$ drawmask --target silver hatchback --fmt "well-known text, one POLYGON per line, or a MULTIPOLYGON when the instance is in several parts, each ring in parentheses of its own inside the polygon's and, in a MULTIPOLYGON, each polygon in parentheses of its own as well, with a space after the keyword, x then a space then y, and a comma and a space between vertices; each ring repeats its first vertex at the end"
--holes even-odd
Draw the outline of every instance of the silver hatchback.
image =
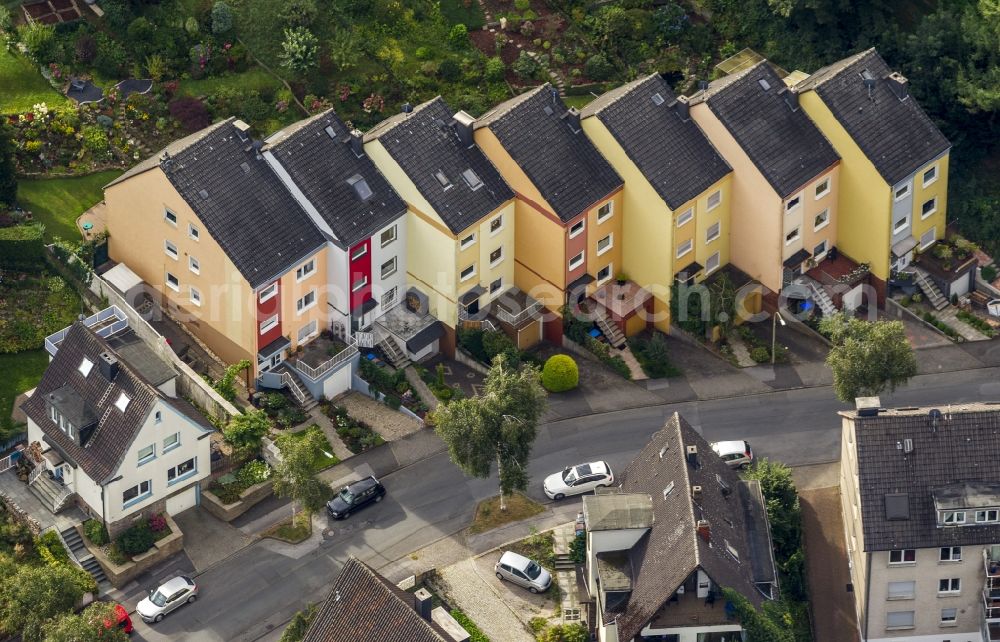
POLYGON ((192 603, 197 599, 198 587, 191 578, 184 576, 179 576, 169 580, 154 591, 149 591, 149 596, 138 603, 135 610, 146 623, 160 622, 166 614, 187 603, 192 603))
POLYGON ((550 573, 533 560, 511 551, 505 551, 495 566, 495 574, 501 580, 507 580, 526 588, 532 593, 544 592, 549 588, 552 582, 552 577, 550 573))

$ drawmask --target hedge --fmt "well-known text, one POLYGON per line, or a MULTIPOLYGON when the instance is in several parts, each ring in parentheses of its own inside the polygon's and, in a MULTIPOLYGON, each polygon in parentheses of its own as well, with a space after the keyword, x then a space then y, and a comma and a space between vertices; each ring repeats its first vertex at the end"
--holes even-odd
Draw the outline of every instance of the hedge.
POLYGON ((43 246, 44 225, 37 223, 0 228, 0 268, 16 270, 31 270, 40 268, 44 263, 43 246))
POLYGON ((576 363, 569 355, 558 354, 552 356, 546 361, 541 374, 541 384, 550 392, 563 392, 577 388, 579 381, 579 371, 576 363))

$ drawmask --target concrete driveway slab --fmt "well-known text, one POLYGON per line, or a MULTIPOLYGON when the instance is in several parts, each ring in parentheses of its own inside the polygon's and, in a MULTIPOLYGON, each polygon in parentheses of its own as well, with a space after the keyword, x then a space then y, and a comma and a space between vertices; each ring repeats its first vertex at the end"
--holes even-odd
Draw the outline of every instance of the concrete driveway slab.
POLYGON ((249 545, 255 538, 245 534, 232 525, 219 519, 200 507, 193 507, 173 517, 184 534, 185 551, 197 572, 202 572, 212 565, 226 558, 249 545))
MULTIPOLYGON (((462 611, 492 640, 503 640, 507 642, 533 642, 534 636, 529 632, 517 613, 526 608, 537 611, 539 607, 513 592, 518 588, 503 584, 493 575, 492 565, 495 561, 487 560, 482 566, 474 559, 466 559, 447 567, 440 569, 433 583, 435 589, 449 605, 462 611)), ((524 589, 525 594, 539 600, 548 599, 540 596, 533 596, 524 589)))

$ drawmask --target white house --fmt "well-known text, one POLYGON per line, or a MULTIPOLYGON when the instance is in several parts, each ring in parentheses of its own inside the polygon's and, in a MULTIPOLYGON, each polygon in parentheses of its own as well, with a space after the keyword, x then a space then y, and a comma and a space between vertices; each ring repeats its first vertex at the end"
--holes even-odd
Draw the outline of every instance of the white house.
POLYGON ((92 517, 103 520, 112 536, 128 527, 136 516, 164 512, 175 515, 199 503, 201 483, 211 472, 210 436, 214 429, 195 408, 175 394, 176 373, 127 327, 127 323, 112 314, 103 322, 94 322, 91 328, 81 321, 48 339, 46 345, 53 357, 39 384, 22 407, 28 418, 28 443, 39 444, 43 462, 31 479, 32 488, 55 512, 74 502, 92 517))

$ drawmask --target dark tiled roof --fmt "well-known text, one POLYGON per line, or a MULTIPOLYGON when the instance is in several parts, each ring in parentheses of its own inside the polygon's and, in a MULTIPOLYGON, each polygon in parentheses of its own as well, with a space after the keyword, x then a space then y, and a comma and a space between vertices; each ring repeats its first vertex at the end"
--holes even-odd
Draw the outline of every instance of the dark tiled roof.
POLYGON ((359 158, 351 148, 349 129, 333 110, 329 110, 277 133, 269 139, 265 151, 270 150, 342 244, 349 247, 362 241, 406 213, 406 205, 366 154, 359 158), (373 194, 364 201, 348 180, 356 176, 363 178, 373 194), (330 127, 334 137, 327 132, 330 127))
POLYGON ((761 62, 748 70, 713 82, 703 96, 712 111, 729 131, 782 199, 789 196, 837 162, 839 157, 831 145, 800 107, 794 112, 786 103, 784 94, 789 91, 768 62, 761 62), (770 86, 765 91, 761 84, 762 79, 770 86))
POLYGON ((731 171, 730 166, 718 153, 692 119, 683 120, 675 109, 676 97, 664 79, 657 73, 624 86, 626 90, 610 98, 605 104, 589 105, 582 111, 585 117, 595 114, 608 129, 671 210, 675 210, 700 194, 731 171), (657 93, 661 97, 653 101, 657 93))
POLYGON ((947 150, 951 145, 926 114, 911 94, 901 101, 892 90, 888 77, 893 72, 875 50, 871 49, 820 70, 796 86, 797 90, 814 89, 844 128, 874 165, 888 184, 895 185, 947 150), (866 69, 876 82, 870 93, 861 75, 866 69))
POLYGON ((321 247, 325 239, 279 178, 249 142, 242 141, 232 118, 209 129, 207 133, 159 164, 170 182, 198 216, 209 233, 252 287, 256 287, 279 275, 321 247))
POLYGON ((107 338, 108 345, 140 375, 153 386, 158 386, 178 375, 171 366, 162 359, 130 329, 107 338))
POLYGON ((546 84, 497 106, 477 121, 476 127, 488 127, 497 137, 504 148, 537 188, 563 222, 569 221, 599 201, 605 199, 623 185, 623 181, 582 130, 574 132, 567 117, 567 107, 551 86, 546 84))
POLYGON ((760 546, 760 541, 768 539, 766 520, 755 519, 755 526, 764 530, 750 535, 746 515, 763 515, 763 510, 754 511, 746 505, 760 497, 752 488, 741 488, 740 477, 718 457, 706 442, 678 413, 674 413, 619 477, 622 493, 646 493, 652 497, 654 517, 652 529, 632 548, 633 588, 627 604, 619 620, 619 640, 632 640, 692 572, 700 568, 718 585, 736 590, 758 607, 764 600, 753 581, 775 575, 769 545, 760 546), (712 545, 696 533, 698 520, 708 520, 712 545), (686 446, 697 446, 698 466, 686 462, 686 446), (695 501, 690 490, 695 484, 702 487, 701 496, 695 501), (727 551, 727 543, 737 551, 740 561, 735 560, 727 551), (762 549, 768 557, 764 560, 758 559, 762 549), (664 498, 664 490, 673 487, 664 498))
POLYGON ((935 423, 929 416, 930 408, 884 411, 873 417, 858 417, 854 411, 841 414, 854 420, 861 510, 864 530, 865 551, 989 544, 1000 542, 1000 525, 987 525, 938 528, 932 490, 958 483, 997 483, 997 463, 1000 459, 1000 404, 977 404, 967 406, 939 409, 943 416, 935 423), (886 495, 907 494, 909 519, 888 519, 886 515, 886 495), (913 451, 905 454, 903 445, 907 439, 912 440, 913 451))
POLYGON ((44 432, 46 441, 61 451, 93 480, 101 484, 114 474, 156 401, 161 399, 206 429, 212 429, 206 420, 187 404, 167 397, 141 376, 123 355, 115 352, 108 344, 80 322, 76 322, 70 329, 30 399, 22 405, 24 411, 44 432), (82 447, 50 420, 46 402, 50 394, 70 387, 97 420, 96 427, 82 447), (119 372, 111 383, 100 373, 99 354, 109 350, 119 359, 119 372), (88 376, 84 377, 78 369, 85 356, 94 364, 88 376), (114 405, 122 392, 130 399, 124 413, 114 405))
POLYGON ((397 115, 381 123, 366 134, 365 142, 378 139, 452 232, 457 234, 493 212, 515 195, 490 161, 477 146, 468 147, 461 143, 452 124, 454 114, 441 97, 417 106, 411 113, 397 115), (473 190, 461 175, 470 168, 482 182, 482 186, 473 190), (440 170, 451 186, 444 188, 435 176, 440 170))
POLYGON ((346 563, 329 596, 320 608, 304 637, 302 642, 452 642, 448 634, 435 623, 424 620, 414 609, 414 595, 396 587, 364 563, 352 557, 346 563))

